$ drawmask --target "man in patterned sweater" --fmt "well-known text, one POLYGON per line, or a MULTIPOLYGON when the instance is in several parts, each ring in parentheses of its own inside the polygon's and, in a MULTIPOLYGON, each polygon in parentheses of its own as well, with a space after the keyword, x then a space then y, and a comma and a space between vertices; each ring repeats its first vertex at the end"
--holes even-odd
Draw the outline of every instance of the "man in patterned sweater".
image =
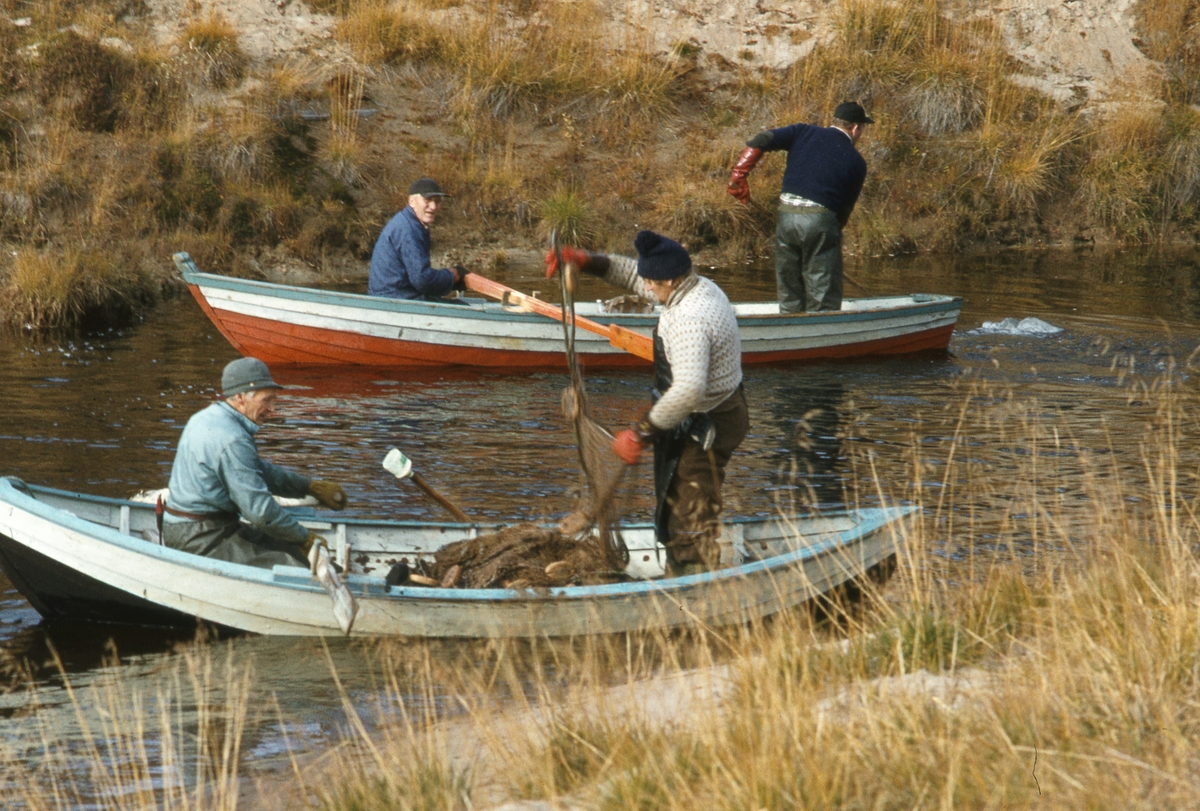
MULTIPOLYGON (((632 427, 617 434, 612 449, 626 464, 636 464, 644 447, 653 446, 656 501, 655 525, 657 538, 667 549, 667 574, 680 575, 719 565, 721 490, 728 461, 749 430, 748 410, 742 384, 740 339, 735 316, 727 297, 715 283, 693 272, 689 255, 679 243, 650 231, 640 231, 634 241, 638 259, 589 252, 568 246, 559 251, 563 262, 665 306, 654 333, 655 386, 652 405, 632 427)), ((547 276, 558 270, 557 257, 551 252, 547 254, 547 276)))

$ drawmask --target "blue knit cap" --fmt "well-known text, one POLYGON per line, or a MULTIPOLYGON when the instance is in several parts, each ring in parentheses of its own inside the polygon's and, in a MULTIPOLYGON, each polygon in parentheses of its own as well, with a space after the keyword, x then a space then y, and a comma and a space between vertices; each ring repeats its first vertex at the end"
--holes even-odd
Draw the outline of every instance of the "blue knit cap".
POLYGON ((691 268, 690 256, 680 244, 671 239, 648 230, 642 230, 635 236, 634 245, 638 253, 637 265, 638 275, 643 278, 658 281, 673 279, 686 274, 691 268))

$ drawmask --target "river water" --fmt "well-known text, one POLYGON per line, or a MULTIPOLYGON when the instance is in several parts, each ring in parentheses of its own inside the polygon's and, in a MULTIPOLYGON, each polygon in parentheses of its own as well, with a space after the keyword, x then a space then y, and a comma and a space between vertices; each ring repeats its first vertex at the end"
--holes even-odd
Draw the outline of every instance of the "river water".
MULTIPOLYGON (((1023 461, 1034 433, 1071 447, 1064 459, 1109 454, 1113 470, 1139 468, 1155 404, 1146 393, 1173 364, 1182 387, 1190 385, 1189 359, 1200 339, 1200 254, 1060 253, 861 261, 848 269, 847 295, 933 292, 960 295, 966 300, 948 355, 747 369, 745 378, 753 428, 732 464, 725 492, 729 514, 769 514, 795 501, 876 503, 880 498, 942 503, 946 530, 939 543, 949 559, 962 554, 961 535, 952 527, 969 524, 974 546, 1037 544, 1037 534, 1011 505, 1030 487, 1023 461), (1035 317, 1063 331, 1046 336, 981 332, 983 323, 1035 317), (911 459, 915 448, 925 459, 914 476, 911 459), (953 454, 965 460, 948 476, 953 454)), ((356 516, 444 519, 439 507, 409 484, 399 485, 379 464, 389 446, 401 447, 426 479, 473 517, 509 521, 560 517, 569 507, 579 467, 558 407, 565 374, 276 369, 276 378, 288 386, 273 423, 258 434, 264 456, 309 475, 344 482, 356 516)), ((0 473, 40 484, 119 497, 166 484, 178 435, 188 417, 213 399, 223 364, 237 356, 188 296, 169 303, 136 328, 64 342, 0 337, 0 473)), ((46 625, 0 574, 0 663, 16 688, 22 667, 33 674, 32 686, 0 694, 0 753, 33 764, 46 757, 37 716, 69 743, 79 732, 55 657, 75 685, 93 685, 116 674, 133 686, 152 681, 176 663, 190 635, 79 625, 46 625), (108 661, 110 638, 121 656, 119 666, 108 661)), ((224 642, 223 654, 253 666, 255 703, 279 702, 274 721, 260 722, 249 752, 259 769, 281 764, 286 743, 302 750, 318 747, 343 726, 342 689, 365 703, 375 690, 361 644, 243 637, 224 642)), ((645 408, 649 372, 611 372, 586 376, 595 418, 614 428, 622 427, 645 408)), ((735 301, 771 299, 775 288, 769 267, 709 270, 735 301)), ((1076 502, 1081 527, 1089 511, 1085 470, 1063 465, 1050 489, 1059 503, 1076 502)), ((549 289, 535 268, 510 268, 495 277, 521 290, 549 289)), ((653 498, 647 475, 630 498, 627 509, 648 515, 653 498)), ((1196 450, 1181 444, 1181 469, 1196 470, 1196 450)))

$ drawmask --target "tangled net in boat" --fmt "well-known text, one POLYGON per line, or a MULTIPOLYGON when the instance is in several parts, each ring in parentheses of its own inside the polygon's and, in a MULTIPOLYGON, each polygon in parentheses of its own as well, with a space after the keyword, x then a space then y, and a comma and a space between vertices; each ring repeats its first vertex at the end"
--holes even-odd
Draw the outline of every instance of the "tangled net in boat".
POLYGON ((616 495, 626 467, 611 449, 612 435, 583 412, 575 390, 568 388, 563 393, 564 414, 572 422, 580 449, 582 476, 580 498, 576 508, 556 528, 524 523, 445 546, 435 554, 433 563, 424 567, 426 576, 440 585, 473 588, 529 588, 610 583, 628 579, 624 572, 629 556, 617 529, 616 495))
POLYGON ((530 588, 608 583, 626 579, 623 570, 612 569, 603 551, 593 538, 577 539, 552 528, 526 523, 508 527, 500 531, 447 545, 436 553, 428 575, 441 584, 467 588, 530 588))

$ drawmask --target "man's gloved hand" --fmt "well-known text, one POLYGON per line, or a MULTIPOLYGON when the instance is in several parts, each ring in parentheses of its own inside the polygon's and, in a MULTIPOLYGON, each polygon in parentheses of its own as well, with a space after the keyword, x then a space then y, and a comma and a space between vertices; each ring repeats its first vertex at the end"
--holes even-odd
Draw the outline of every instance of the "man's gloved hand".
POLYGON ((300 544, 300 548, 305 557, 309 557, 312 549, 316 545, 324 545, 328 550, 328 544, 325 538, 315 533, 310 530, 308 537, 305 541, 300 544))
POLYGON ((461 266, 454 266, 453 270, 455 271, 456 276, 453 289, 461 291, 466 289, 466 277, 470 271, 461 266))
MULTIPOLYGON (((572 246, 564 246, 557 251, 561 258, 563 264, 573 264, 582 272, 595 276, 602 277, 607 273, 609 265, 608 258, 605 254, 594 253, 572 246)), ((545 254, 546 278, 551 278, 561 270, 555 250, 551 249, 545 254)))
POLYGON ((728 193, 743 203, 748 203, 750 198, 750 191, 747 178, 748 174, 756 165, 763 154, 763 150, 753 147, 746 147, 741 154, 733 167, 727 187, 728 193))
POLYGON ((642 451, 651 444, 659 430, 649 421, 648 412, 631 427, 618 433, 614 439, 612 446, 614 453, 629 466, 637 463, 642 451))
POLYGON ((341 485, 333 482, 315 480, 310 483, 308 490, 309 494, 315 497, 321 504, 330 509, 337 510, 343 510, 348 502, 348 497, 341 485))

